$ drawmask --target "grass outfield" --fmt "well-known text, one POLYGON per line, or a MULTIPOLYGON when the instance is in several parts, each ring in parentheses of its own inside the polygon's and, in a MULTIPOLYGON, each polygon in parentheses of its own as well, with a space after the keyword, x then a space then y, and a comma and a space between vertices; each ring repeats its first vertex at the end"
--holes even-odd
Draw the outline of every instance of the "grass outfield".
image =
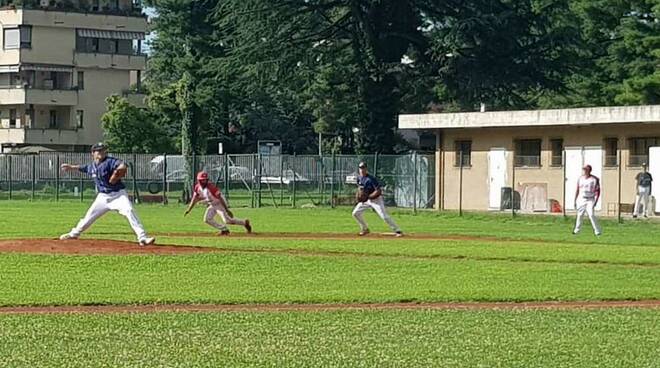
MULTIPOLYGON (((437 234, 437 239, 362 239, 354 238, 305 240, 250 237, 223 238, 185 235, 213 231, 202 223, 202 207, 184 219, 182 206, 138 205, 138 211, 148 230, 158 235, 159 243, 220 248, 222 252, 181 255, 153 255, 99 256, 18 254, 0 253, 0 306, 184 303, 337 303, 467 301, 576 301, 660 299, 660 225, 650 222, 604 222, 604 236, 596 238, 587 231, 578 236, 571 236, 572 219, 544 216, 468 215, 461 218, 453 214, 394 212, 394 217, 408 234, 437 234), (447 235, 470 237, 460 241, 447 235)), ((392 366, 654 367, 660 354, 660 309, 615 309, 605 310, 393 311, 253 312, 45 315, 0 315, 0 367, 124 367, 157 366, 171 367, 262 366, 392 366)), ((0 239, 53 238, 70 229, 86 211, 86 204, 0 201, 0 239)), ((251 218, 258 233, 352 233, 357 230, 348 208, 334 209, 236 209, 237 216, 251 218)), ((127 222, 117 214, 110 214, 96 223, 84 237, 123 240, 134 240, 127 222)), ((373 232, 388 231, 382 222, 370 215, 373 232)))
POLYGON ((276 367, 422 367, 431 366, 454 367, 656 367, 660 355, 659 312, 650 310, 589 311, 375 311, 259 313, 166 313, 144 314, 0 316, 0 366, 7 367, 276 367))

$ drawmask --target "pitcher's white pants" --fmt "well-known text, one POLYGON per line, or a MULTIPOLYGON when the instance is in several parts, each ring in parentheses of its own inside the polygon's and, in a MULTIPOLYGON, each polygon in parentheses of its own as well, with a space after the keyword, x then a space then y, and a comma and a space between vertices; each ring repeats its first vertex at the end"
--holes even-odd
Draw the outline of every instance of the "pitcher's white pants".
POLYGON ((364 219, 364 212, 370 209, 372 209, 377 213, 380 218, 384 220, 391 229, 395 232, 399 232, 401 230, 389 215, 385 207, 383 196, 378 197, 378 198, 364 202, 358 203, 354 209, 352 214, 360 226, 362 231, 368 230, 368 226, 364 219))
POLYGON ((220 206, 209 205, 205 212, 204 219, 205 223, 221 231, 227 230, 227 225, 236 225, 245 226, 245 221, 241 219, 237 219, 232 217, 228 215, 226 209, 220 206), (220 216, 224 224, 219 224, 215 219, 216 214, 220 216))
POLYGON ((641 214, 645 216, 647 215, 650 196, 651 187, 644 187, 638 186, 638 193, 636 197, 635 205, 633 215, 637 216, 641 214), (642 212, 639 208, 643 208, 642 212))
POLYGON ((599 236, 602 232, 599 224, 594 212, 595 200, 591 198, 581 198, 576 202, 577 208, 577 215, 574 233, 580 232, 582 223, 582 216, 586 213, 590 220, 595 234, 599 236))
POLYGON ((86 214, 84 218, 80 220, 76 227, 73 228, 69 234, 73 237, 78 237, 94 223, 99 218, 110 211, 116 211, 120 214, 128 219, 129 223, 137 237, 138 241, 145 239, 147 235, 133 207, 125 190, 109 193, 99 193, 86 214))

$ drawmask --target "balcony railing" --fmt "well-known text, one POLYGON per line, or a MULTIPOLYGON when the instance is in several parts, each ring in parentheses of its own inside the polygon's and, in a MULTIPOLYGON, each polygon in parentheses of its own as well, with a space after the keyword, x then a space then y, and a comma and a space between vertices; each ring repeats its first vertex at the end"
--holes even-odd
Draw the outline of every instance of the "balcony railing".
POLYGON ((4 8, 17 9, 53 11, 87 14, 95 14, 121 16, 140 17, 147 17, 139 3, 134 3, 131 8, 124 9, 107 6, 98 7, 90 4, 81 2, 76 4, 71 1, 50 1, 48 6, 42 5, 40 0, 24 0, 20 1, 14 0, 0 0, 0 9, 4 8))
POLYGON ((540 155, 538 156, 526 156, 516 155, 515 158, 515 166, 518 167, 539 167, 540 165, 540 155))

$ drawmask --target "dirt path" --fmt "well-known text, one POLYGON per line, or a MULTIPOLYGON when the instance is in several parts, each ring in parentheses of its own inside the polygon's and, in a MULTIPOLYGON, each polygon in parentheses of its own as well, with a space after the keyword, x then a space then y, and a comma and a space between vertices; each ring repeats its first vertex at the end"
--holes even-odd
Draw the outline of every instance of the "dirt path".
POLYGON ((168 255, 177 254, 205 253, 214 252, 215 249, 207 247, 177 246, 166 245, 154 246, 139 246, 134 242, 126 242, 110 240, 102 240, 86 239, 63 241, 48 239, 34 239, 32 240, 25 239, 21 240, 8 240, 0 241, 0 253, 22 253, 45 254, 69 254, 92 255, 117 255, 140 254, 164 254, 168 255))
POLYGON ((178 304, 146 305, 73 306, 54 306, 0 307, 0 314, 55 314, 88 313, 98 314, 111 313, 143 313, 166 312, 318 312, 360 310, 573 310, 623 308, 651 309, 660 308, 660 300, 649 300, 645 301, 606 301, 564 302, 531 302, 515 303, 511 302, 435 303, 365 303, 315 304, 245 304, 241 305, 213 304, 192 305, 178 304))

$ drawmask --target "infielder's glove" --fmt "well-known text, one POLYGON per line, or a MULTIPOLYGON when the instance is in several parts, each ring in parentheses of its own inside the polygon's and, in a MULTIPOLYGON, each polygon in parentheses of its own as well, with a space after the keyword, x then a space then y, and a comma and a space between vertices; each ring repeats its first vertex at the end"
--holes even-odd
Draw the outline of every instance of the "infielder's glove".
POLYGON ((358 190, 356 194, 356 201, 360 203, 363 203, 368 201, 369 197, 364 191, 360 190, 358 190))

